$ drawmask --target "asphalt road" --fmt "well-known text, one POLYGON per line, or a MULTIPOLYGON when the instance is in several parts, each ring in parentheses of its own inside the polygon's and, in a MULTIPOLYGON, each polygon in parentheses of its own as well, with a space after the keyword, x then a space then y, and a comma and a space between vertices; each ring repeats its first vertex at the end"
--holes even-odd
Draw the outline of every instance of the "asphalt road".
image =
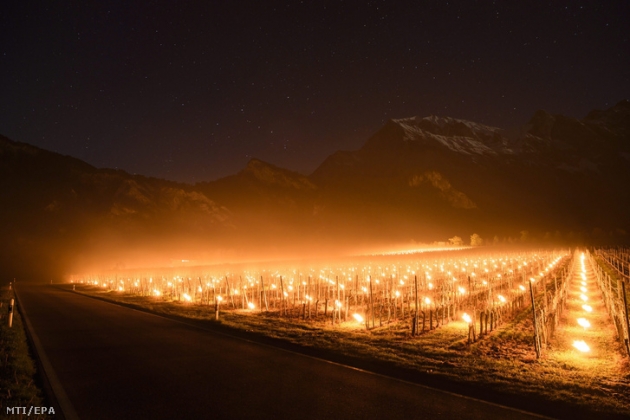
POLYGON ((523 412, 369 373, 199 328, 194 326, 97 300, 50 285, 32 286, 23 284, 18 287, 20 302, 49 364, 78 417, 82 419, 138 419, 259 418, 322 419, 331 418, 354 419, 402 418, 513 419, 541 418, 523 412))

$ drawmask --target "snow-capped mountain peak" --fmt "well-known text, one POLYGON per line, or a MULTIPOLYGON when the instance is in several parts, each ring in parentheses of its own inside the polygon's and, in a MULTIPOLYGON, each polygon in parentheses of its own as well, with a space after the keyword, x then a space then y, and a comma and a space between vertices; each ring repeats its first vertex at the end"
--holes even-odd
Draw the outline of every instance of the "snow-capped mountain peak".
POLYGON ((392 120, 392 122, 404 130, 404 140, 413 142, 434 143, 445 147, 454 152, 470 155, 487 155, 492 156, 515 153, 510 147, 508 139, 502 135, 502 129, 464 120, 447 117, 438 117, 433 115, 423 118, 415 117, 392 120))

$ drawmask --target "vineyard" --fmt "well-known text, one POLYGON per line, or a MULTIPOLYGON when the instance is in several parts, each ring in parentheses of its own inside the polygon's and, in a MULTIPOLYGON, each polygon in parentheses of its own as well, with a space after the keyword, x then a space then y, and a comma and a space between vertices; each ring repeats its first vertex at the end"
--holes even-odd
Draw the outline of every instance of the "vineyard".
POLYGON ((456 321, 465 323, 467 344, 476 342, 506 322, 527 311, 531 314, 533 339, 532 344, 538 358, 549 344, 566 304, 570 280, 574 274, 579 274, 584 282, 586 273, 585 261, 596 267, 598 283, 609 311, 622 340, 628 349, 628 330, 627 303, 623 279, 627 271, 628 253, 596 250, 595 254, 603 263, 598 265, 589 252, 578 257, 567 250, 489 254, 462 251, 410 256, 378 257, 328 266, 293 267, 287 266, 282 269, 259 269, 207 267, 194 268, 178 273, 175 269, 129 273, 104 273, 73 277, 70 282, 92 285, 107 291, 152 299, 157 302, 176 302, 192 307, 207 307, 218 321, 225 311, 244 315, 257 314, 324 326, 367 330, 407 328, 410 336, 418 336, 456 321), (605 264, 614 268, 620 276, 612 277, 602 268, 605 264), (577 263, 581 272, 575 273, 577 263))
POLYGON ((378 360, 399 368, 444 376, 456 381, 480 384, 504 393, 538 395, 542 398, 600 407, 604 411, 630 413, 628 338, 628 307, 625 296, 628 252, 623 250, 556 250, 485 252, 482 248, 447 252, 363 257, 328 265, 313 263, 265 263, 254 268, 241 266, 171 268, 159 270, 97 273, 75 276, 70 279, 77 291, 166 315, 219 323, 231 329, 273 338, 303 347, 316 348, 362 360, 378 360))
POLYGON ((131 276, 120 273, 72 278, 73 282, 92 284, 106 289, 139 296, 152 296, 159 300, 211 306, 221 310, 272 312, 279 316, 305 320, 327 321, 332 325, 353 322, 369 329, 400 323, 410 324, 413 335, 434 329, 463 316, 473 327, 478 320, 478 328, 471 328, 472 334, 477 329, 480 335, 488 333, 497 325, 512 316, 531 299, 531 293, 537 294, 547 283, 554 284, 554 291, 563 283, 569 272, 569 251, 554 251, 494 257, 428 258, 413 260, 369 262, 320 268, 272 270, 214 273, 204 272, 179 274, 149 273, 131 276))

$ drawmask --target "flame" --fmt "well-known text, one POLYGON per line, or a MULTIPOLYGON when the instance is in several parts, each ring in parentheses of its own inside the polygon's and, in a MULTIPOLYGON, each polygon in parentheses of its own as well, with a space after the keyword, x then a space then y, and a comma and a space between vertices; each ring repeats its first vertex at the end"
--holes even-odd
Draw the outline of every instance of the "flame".
POLYGON ((573 347, 574 347, 581 352, 588 352, 590 351, 590 347, 582 340, 575 340, 573 343, 573 347))
POLYGON ((591 325, 589 321, 587 319, 583 318, 578 318, 577 321, 577 323, 585 329, 590 327, 591 325))

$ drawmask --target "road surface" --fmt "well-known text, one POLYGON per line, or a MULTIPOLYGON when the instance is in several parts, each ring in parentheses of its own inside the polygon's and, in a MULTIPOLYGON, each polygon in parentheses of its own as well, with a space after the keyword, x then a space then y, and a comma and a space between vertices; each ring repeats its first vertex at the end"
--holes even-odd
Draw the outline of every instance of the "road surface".
POLYGON ((195 326, 94 299, 52 285, 32 286, 21 284, 17 290, 20 302, 50 369, 66 404, 80 419, 130 419, 257 418, 324 419, 328 418, 357 419, 393 418, 524 419, 541 418, 523 412, 374 374, 199 328, 195 326))

